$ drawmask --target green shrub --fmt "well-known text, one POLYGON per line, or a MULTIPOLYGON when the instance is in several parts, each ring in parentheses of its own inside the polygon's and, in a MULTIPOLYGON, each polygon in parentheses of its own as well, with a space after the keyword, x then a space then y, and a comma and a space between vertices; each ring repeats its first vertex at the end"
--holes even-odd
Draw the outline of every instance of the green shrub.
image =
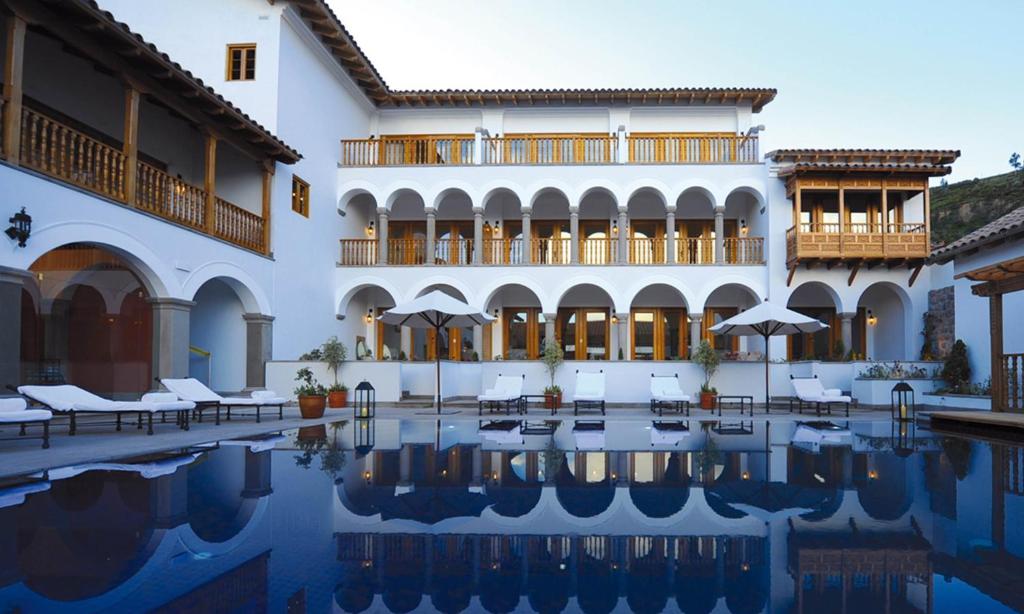
POLYGON ((954 344, 949 354, 946 358, 941 374, 942 378, 950 388, 955 391, 959 391, 970 384, 971 373, 966 345, 962 340, 958 339, 954 344))

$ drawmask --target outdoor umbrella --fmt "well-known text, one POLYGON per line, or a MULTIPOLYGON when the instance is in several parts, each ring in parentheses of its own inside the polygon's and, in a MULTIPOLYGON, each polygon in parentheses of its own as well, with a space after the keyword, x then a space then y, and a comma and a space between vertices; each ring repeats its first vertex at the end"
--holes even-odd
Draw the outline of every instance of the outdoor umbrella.
POLYGON ((737 315, 709 328, 712 333, 724 335, 745 336, 758 335, 764 337, 765 349, 764 355, 766 410, 769 404, 769 361, 768 340, 770 336, 804 333, 814 333, 828 327, 816 319, 770 303, 766 301, 737 315))
POLYGON ((398 305, 384 312, 378 319, 387 324, 435 330, 435 359, 437 395, 436 400, 437 413, 441 414, 442 403, 441 398, 439 338, 443 327, 467 327, 491 323, 495 319, 465 303, 438 290, 434 290, 409 302, 398 305))

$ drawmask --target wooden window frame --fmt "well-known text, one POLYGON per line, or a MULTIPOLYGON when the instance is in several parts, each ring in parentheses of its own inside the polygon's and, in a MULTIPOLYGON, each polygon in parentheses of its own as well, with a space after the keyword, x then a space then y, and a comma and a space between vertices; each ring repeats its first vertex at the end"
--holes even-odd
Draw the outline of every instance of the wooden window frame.
POLYGON ((509 341, 510 335, 509 330, 512 320, 511 315, 516 312, 527 312, 526 329, 526 360, 539 360, 540 348, 540 335, 541 327, 539 320, 541 313, 541 308, 513 307, 505 307, 502 311, 502 356, 506 361, 509 356, 509 341))
POLYGON ((680 360, 686 360, 688 356, 689 327, 688 322, 688 313, 685 307, 637 307, 630 310, 630 352, 631 360, 647 360, 637 358, 636 351, 636 313, 653 313, 653 328, 654 340, 652 360, 657 361, 671 360, 665 357, 665 318, 671 316, 679 318, 679 326, 681 333, 678 346, 676 350, 680 360))
POLYGON ((298 175, 292 174, 292 211, 309 218, 310 202, 310 187, 309 183, 300 178, 298 175))
MULTIPOLYGON (((723 320, 737 315, 739 311, 737 307, 705 307, 704 314, 701 323, 701 336, 702 340, 707 340, 714 348, 716 335, 710 332, 709 328, 715 324, 713 316, 717 313, 722 313, 723 320)), ((738 352, 739 348, 739 336, 728 336, 726 339, 727 349, 724 351, 738 352)))
MULTIPOLYGON (((592 312, 605 314, 605 356, 604 361, 612 360, 611 353, 611 322, 612 314, 610 308, 592 307, 582 307, 580 308, 565 308, 559 309, 556 318, 555 332, 558 343, 564 345, 560 336, 564 319, 568 315, 576 315, 575 337, 574 341, 575 349, 573 360, 584 361, 593 360, 587 357, 589 350, 587 328, 585 324, 586 320, 586 314, 592 312)), ((602 359, 592 359, 597 361, 602 359)))
POLYGON ((255 68, 252 69, 252 77, 247 77, 246 73, 250 63, 255 64, 257 46, 256 43, 237 43, 227 45, 226 50, 226 71, 225 80, 233 82, 242 81, 254 81, 256 77, 255 68), (233 78, 233 60, 232 56, 234 51, 240 51, 239 78, 233 78), (250 51, 252 55, 250 60, 249 53, 250 51))

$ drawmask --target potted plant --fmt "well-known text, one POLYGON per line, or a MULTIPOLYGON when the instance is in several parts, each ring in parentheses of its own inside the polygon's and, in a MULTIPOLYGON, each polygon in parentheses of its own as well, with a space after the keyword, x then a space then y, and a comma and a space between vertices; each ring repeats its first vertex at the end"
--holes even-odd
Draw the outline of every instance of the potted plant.
POLYGON ((560 387, 555 384, 555 378, 558 368, 564 363, 564 353, 560 345, 555 340, 548 340, 545 343, 541 356, 541 360, 550 377, 550 385, 544 389, 545 403, 548 409, 556 409, 561 406, 562 396, 562 391, 560 387))
POLYGON ((705 377, 700 392, 700 408, 710 410, 714 408, 717 391, 711 384, 711 380, 719 367, 720 363, 720 358, 718 354, 707 340, 702 340, 693 358, 694 362, 703 369, 705 377))
POLYGON ((334 373, 334 383, 328 390, 328 406, 332 408, 342 408, 346 406, 348 388, 343 384, 339 384, 338 374, 341 364, 347 359, 347 347, 335 336, 331 336, 321 347, 322 360, 327 363, 327 367, 334 373))
POLYGON ((293 390, 297 397, 300 411, 302 418, 307 419, 319 418, 323 416, 326 405, 327 390, 315 380, 310 369, 305 367, 298 370, 295 380, 301 384, 293 390))

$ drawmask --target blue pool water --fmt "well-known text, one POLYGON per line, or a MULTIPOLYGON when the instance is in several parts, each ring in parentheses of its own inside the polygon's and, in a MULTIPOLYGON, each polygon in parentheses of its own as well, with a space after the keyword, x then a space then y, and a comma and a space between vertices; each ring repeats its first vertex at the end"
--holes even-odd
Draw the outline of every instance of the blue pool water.
POLYGON ((484 422, 463 418, 448 421, 398 420, 349 421, 244 441, 228 441, 123 462, 55 469, 32 480, 5 484, 0 491, 0 612, 181 612, 631 612, 1012 612, 1024 607, 1024 448, 875 422, 778 423, 727 421, 484 422))

